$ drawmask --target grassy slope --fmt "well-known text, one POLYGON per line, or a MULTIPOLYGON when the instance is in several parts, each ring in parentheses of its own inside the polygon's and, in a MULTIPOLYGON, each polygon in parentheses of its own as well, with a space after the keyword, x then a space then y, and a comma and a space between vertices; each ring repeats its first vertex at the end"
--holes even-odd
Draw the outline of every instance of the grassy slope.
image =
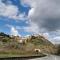
POLYGON ((43 54, 44 53, 55 54, 56 50, 55 46, 49 41, 42 36, 38 36, 36 37, 32 36, 30 41, 28 42, 34 44, 35 48, 40 48, 43 54))
POLYGON ((13 57, 17 56, 15 57, 20 56, 20 57, 23 56, 44 56, 43 52, 44 53, 48 53, 51 54, 55 53, 55 46, 50 42, 42 36, 34 37, 36 36, 31 36, 31 38, 29 38, 26 44, 20 44, 15 40, 11 38, 7 35, 6 34, 2 34, 2 38, 0 34, 0 57, 3 57, 1 56, 5 57, 9 56, 7 57, 13 57), (34 52, 34 49, 37 48, 41 49, 41 53, 37 54, 34 52))

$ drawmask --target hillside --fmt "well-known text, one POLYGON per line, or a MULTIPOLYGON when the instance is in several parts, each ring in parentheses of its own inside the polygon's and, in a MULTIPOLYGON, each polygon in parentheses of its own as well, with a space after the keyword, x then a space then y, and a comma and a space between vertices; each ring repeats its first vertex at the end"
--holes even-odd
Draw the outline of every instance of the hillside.
POLYGON ((60 44, 55 44, 55 45, 57 49, 57 54, 55 54, 60 56, 60 44))
POLYGON ((44 37, 40 35, 34 36, 32 34, 32 37, 31 35, 29 39, 28 37, 28 46, 29 44, 34 45, 34 48, 39 48, 40 49, 42 53, 53 54, 57 53, 56 52, 56 47, 48 40, 44 37))
POLYGON ((37 54, 37 56, 39 55, 39 56, 44 56, 45 54, 55 54, 56 53, 56 49, 55 46, 48 40, 44 37, 40 35, 37 35, 37 36, 31 35, 31 36, 25 37, 25 38, 19 37, 19 36, 11 36, 4 33, 0 33, 0 56, 2 53, 3 55, 15 56, 15 55, 19 55, 19 56, 35 56, 37 54), (37 50, 37 49, 40 50, 40 52, 39 51, 34 51, 37 50), (38 54, 37 53, 38 53, 38 54))

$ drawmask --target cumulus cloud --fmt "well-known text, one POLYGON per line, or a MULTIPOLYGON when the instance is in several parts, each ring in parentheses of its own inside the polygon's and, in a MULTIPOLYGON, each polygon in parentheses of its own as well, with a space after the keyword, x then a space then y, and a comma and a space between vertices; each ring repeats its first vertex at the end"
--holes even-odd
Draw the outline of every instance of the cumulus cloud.
POLYGON ((12 4, 11 5, 11 1, 8 1, 8 4, 5 4, 1 1, 3 0, 0 0, 0 16, 2 16, 14 19, 17 20, 15 19, 22 20, 26 19, 25 13, 19 13, 18 7, 12 4))
MULTIPOLYGON (((46 32, 51 35, 48 36, 51 36, 53 33, 54 36, 54 32, 58 31, 60 33, 58 30, 60 30, 60 0, 22 0, 21 2, 24 4, 22 5, 26 4, 30 6, 31 8, 28 14, 29 21, 30 20, 32 20, 30 21, 34 23, 39 27, 39 31, 43 33, 47 33, 46 32), (52 34, 51 34, 51 33, 52 33, 52 34)), ((57 34, 53 37, 57 37, 55 36, 58 35, 58 33, 55 33, 57 34)))
POLYGON ((17 30, 13 27, 11 27, 11 35, 18 36, 19 36, 19 34, 17 30))
POLYGON ((18 29, 15 29, 17 28, 11 25, 7 24, 5 26, 9 28, 10 28, 10 35, 17 36, 21 36, 18 31, 18 29))

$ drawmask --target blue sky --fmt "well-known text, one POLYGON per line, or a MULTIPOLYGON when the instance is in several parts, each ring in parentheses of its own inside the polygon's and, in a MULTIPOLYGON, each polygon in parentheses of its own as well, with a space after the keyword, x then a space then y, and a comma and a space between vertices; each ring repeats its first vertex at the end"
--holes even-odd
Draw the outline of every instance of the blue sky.
POLYGON ((18 36, 16 35, 23 36, 34 34, 39 34, 43 35, 51 41, 55 43, 55 42, 60 43, 60 0, 0 0, 0 32, 4 32, 8 34, 18 36))

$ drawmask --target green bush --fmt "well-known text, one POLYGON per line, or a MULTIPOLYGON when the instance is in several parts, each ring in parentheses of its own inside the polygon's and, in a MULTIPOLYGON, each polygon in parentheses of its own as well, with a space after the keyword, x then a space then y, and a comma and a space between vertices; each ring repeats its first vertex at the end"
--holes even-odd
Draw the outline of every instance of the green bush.
POLYGON ((2 39, 2 42, 6 43, 12 41, 8 38, 6 37, 2 39))

